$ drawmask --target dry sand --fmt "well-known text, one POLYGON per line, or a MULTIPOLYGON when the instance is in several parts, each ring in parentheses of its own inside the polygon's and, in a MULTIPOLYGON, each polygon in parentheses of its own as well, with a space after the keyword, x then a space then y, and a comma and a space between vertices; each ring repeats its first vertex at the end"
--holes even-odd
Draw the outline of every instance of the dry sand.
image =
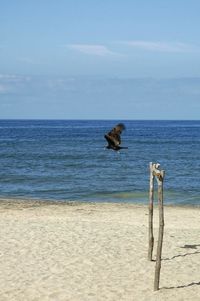
MULTIPOLYGON (((176 300, 200 300, 200 209, 188 207, 165 207, 165 229, 161 272, 160 291, 153 292, 153 286, 155 263, 147 261, 148 236, 148 210, 147 206, 127 204, 116 204, 76 203, 60 204, 40 202, 0 200, 0 300, 4 301, 11 300, 27 301, 32 300, 99 301, 109 300, 118 301, 166 300, 171 301, 176 300)), ((157 209, 155 209, 155 227, 157 227, 157 209)), ((154 235, 157 241, 157 228, 154 235)))

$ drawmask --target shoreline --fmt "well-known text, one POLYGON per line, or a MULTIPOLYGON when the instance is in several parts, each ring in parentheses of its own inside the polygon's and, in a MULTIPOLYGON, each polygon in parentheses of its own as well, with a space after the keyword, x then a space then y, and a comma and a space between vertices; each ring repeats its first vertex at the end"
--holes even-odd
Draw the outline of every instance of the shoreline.
MULTIPOLYGON (((127 201, 115 201, 108 201, 110 202, 102 201, 87 201, 77 200, 49 199, 39 199, 33 198, 9 197, 0 197, 0 207, 3 203, 18 204, 16 203, 21 204, 37 205, 35 204, 42 205, 68 205, 70 206, 75 205, 73 206, 84 204, 94 204, 99 205, 103 204, 106 205, 113 204, 121 206, 124 205, 129 206, 127 205, 133 206, 148 207, 149 204, 148 201, 146 203, 142 202, 138 202, 132 201, 133 202, 127 201)), ((199 209, 200 208, 200 204, 183 204, 179 203, 175 204, 171 203, 165 203, 164 201, 164 207, 181 208, 195 208, 199 209)), ((155 200, 154 203, 154 207, 156 208, 158 207, 157 200, 155 200)))

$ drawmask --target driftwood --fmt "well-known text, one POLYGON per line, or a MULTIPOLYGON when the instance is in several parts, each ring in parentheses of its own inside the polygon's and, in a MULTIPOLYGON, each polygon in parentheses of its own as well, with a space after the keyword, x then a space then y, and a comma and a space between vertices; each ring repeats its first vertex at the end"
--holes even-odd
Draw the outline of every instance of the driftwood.
POLYGON ((156 262, 155 271, 154 286, 154 290, 159 290, 160 275, 161 263, 162 249, 164 230, 164 217, 163 198, 163 185, 164 175, 164 171, 161 171, 159 176, 157 176, 158 188, 158 198, 159 216, 159 227, 158 242, 157 249, 156 262))
POLYGON ((149 239, 148 258, 151 262, 152 260, 152 256, 154 244, 153 227, 153 212, 154 190, 154 178, 158 179, 157 180, 158 188, 158 197, 159 219, 159 227, 158 242, 157 249, 156 262, 155 271, 154 286, 154 290, 159 290, 160 273, 161 267, 162 243, 163 245, 164 224, 164 220, 163 199, 163 189, 164 171, 159 169, 160 165, 161 164, 155 163, 157 164, 151 162, 150 165, 150 177, 149 198, 149 239))
POLYGON ((154 192, 154 180, 153 169, 153 165, 151 161, 150 163, 150 178, 149 195, 149 243, 148 256, 148 260, 152 261, 152 256, 154 243, 153 228, 153 210, 154 192))

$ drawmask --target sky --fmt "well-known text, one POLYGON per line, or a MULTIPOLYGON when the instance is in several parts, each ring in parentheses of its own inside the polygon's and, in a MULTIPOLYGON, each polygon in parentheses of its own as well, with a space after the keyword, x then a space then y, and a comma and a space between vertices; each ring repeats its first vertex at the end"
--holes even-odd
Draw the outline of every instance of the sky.
POLYGON ((166 1, 156 0, 44 0, 0 0, 0 119, 122 119, 199 119, 200 101, 200 20, 199 16, 200 0, 170 0, 166 1))

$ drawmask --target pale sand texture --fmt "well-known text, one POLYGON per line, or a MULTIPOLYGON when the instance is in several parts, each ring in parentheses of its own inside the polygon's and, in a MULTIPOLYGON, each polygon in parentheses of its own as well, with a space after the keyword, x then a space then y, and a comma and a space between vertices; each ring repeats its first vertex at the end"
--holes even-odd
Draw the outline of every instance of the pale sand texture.
MULTIPOLYGON (((165 229, 160 288, 159 292, 153 292, 153 285, 155 262, 147 262, 148 234, 148 210, 147 206, 124 204, 108 204, 84 203, 60 204, 41 202, 20 201, 16 202, 0 200, 0 300, 5 301, 17 300, 21 301, 40 300, 101 301, 111 300, 116 301, 169 300, 200 301, 200 208, 165 207, 165 229), (184 245, 192 245, 185 249, 184 245)), ((157 227, 157 208, 154 221, 157 227)), ((157 232, 154 239, 157 240, 157 232)))

